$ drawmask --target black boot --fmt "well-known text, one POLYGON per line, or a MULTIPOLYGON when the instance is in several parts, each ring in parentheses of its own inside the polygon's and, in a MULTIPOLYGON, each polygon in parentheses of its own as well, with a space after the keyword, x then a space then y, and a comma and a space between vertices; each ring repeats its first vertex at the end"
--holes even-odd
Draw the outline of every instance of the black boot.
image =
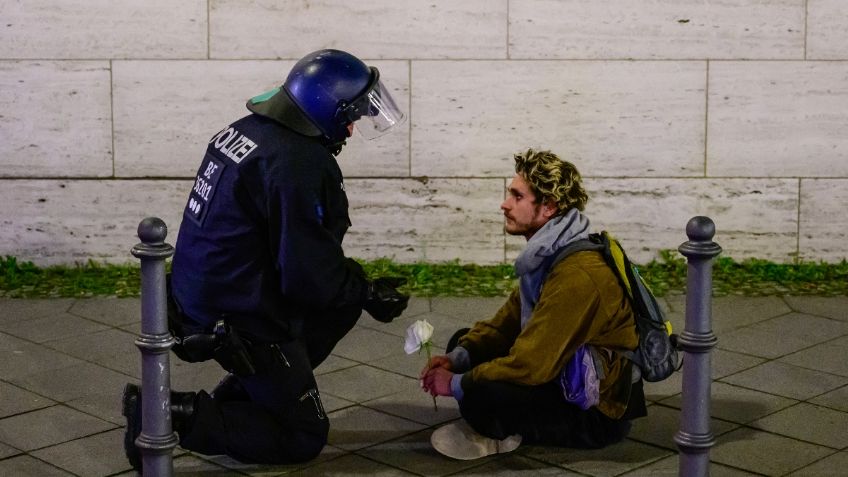
POLYGON ((124 439, 124 446, 125 454, 131 466, 140 473, 142 470, 142 461, 140 449, 135 444, 136 438, 140 435, 142 426, 141 405, 141 391, 139 386, 129 383, 125 387, 122 399, 122 414, 126 417, 127 423, 124 439))
MULTIPOLYGON (((142 472, 142 461, 140 449, 134 444, 141 432, 142 427, 141 388, 137 385, 129 383, 125 387, 122 400, 122 414, 126 417, 127 426, 124 438, 124 447, 126 456, 133 469, 142 472)), ((192 425, 195 409, 196 392, 172 392, 170 396, 170 406, 173 430, 182 438, 192 425)))
POLYGON ((172 392, 170 396, 170 406, 173 430, 178 434, 180 438, 184 437, 191 428, 193 423, 196 406, 195 404, 197 396, 197 392, 172 392))

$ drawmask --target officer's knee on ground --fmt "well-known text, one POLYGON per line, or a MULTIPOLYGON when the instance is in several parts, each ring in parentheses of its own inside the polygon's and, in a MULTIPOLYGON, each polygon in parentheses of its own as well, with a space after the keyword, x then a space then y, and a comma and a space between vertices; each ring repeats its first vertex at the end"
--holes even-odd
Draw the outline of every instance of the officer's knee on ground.
POLYGON ((307 433, 299 433, 296 438, 292 439, 292 442, 288 443, 291 448, 286 450, 281 456, 287 454, 287 458, 277 464, 309 462, 319 456, 327 442, 327 434, 319 435, 307 433))

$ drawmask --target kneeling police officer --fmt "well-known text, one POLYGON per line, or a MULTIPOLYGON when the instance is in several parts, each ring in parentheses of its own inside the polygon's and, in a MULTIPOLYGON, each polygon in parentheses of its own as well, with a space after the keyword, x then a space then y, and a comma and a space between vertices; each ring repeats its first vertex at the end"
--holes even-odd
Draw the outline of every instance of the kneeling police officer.
MULTIPOLYGON (((208 455, 225 454, 243 462, 277 464, 306 461, 316 457, 327 442, 329 426, 312 371, 329 355, 335 345, 355 324, 364 308, 377 321, 389 322, 402 313, 410 297, 397 291, 399 281, 389 278, 367 279, 361 267, 343 254, 342 240, 350 224, 342 173, 335 159, 354 127, 369 139, 380 135, 404 119, 376 70, 343 50, 317 50, 296 63, 282 86, 248 100, 247 107, 252 112, 212 136, 187 201, 169 277, 169 324, 177 343, 173 349, 179 358, 192 362, 214 359, 229 372, 212 392, 173 392, 171 398, 173 425, 182 448, 208 455)), ((124 390, 123 411, 128 420, 125 447, 129 461, 138 470, 142 463, 134 441, 141 431, 140 389, 130 383, 124 390)))

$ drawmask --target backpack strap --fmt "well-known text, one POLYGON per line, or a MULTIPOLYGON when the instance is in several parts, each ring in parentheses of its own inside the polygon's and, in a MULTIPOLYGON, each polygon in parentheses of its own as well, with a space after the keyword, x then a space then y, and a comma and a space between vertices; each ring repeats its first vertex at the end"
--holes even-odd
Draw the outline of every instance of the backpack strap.
MULTIPOLYGON (((612 244, 614 240, 606 231, 599 233, 591 233, 589 238, 570 243, 555 255, 547 269, 547 274, 557 264, 568 256, 579 251, 594 250, 601 252, 604 261, 612 270, 627 300, 632 303, 633 301, 632 291, 625 278, 626 274, 632 272, 630 263, 621 247, 616 243, 614 250, 612 244), (623 265, 623 269, 618 266, 619 262, 623 265)), ((631 380, 632 384, 640 381, 641 377, 640 367, 642 364, 640 356, 634 350, 608 350, 620 355, 633 362, 631 380)), ((634 310, 634 318, 639 329, 639 321, 634 310)), ((626 279, 632 279, 630 275, 626 279)), ((593 357, 600 358, 598 355, 593 357)))
POLYGON ((544 273, 541 280, 540 290, 544 285, 551 270, 556 265, 570 255, 579 251, 596 250, 603 252, 604 245, 599 234, 590 234, 588 238, 575 241, 570 243, 561 249, 554 255, 546 259, 547 265, 544 266, 544 273))
POLYGON ((557 264, 571 254, 582 251, 591 250, 597 250, 599 251, 604 249, 604 245, 599 234, 590 234, 588 238, 579 240, 571 243, 559 250, 552 260, 547 268, 548 272, 557 264))

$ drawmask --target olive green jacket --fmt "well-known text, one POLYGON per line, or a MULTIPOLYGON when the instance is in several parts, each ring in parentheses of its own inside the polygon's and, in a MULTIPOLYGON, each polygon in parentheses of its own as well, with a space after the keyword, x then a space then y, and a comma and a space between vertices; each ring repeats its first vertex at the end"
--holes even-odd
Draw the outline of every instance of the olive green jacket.
POLYGON ((458 344, 468 352, 472 369, 462 377, 463 389, 477 381, 502 381, 523 385, 540 385, 558 378, 563 367, 582 343, 589 343, 601 351, 604 375, 600 383, 600 401, 597 408, 610 418, 620 418, 626 410, 630 396, 632 363, 614 350, 633 350, 639 344, 632 310, 613 272, 597 251, 582 251, 569 256, 553 267, 544 283, 539 299, 523 331, 520 325, 521 306, 519 292, 515 290, 493 318, 476 323, 470 331, 460 339, 458 344))

